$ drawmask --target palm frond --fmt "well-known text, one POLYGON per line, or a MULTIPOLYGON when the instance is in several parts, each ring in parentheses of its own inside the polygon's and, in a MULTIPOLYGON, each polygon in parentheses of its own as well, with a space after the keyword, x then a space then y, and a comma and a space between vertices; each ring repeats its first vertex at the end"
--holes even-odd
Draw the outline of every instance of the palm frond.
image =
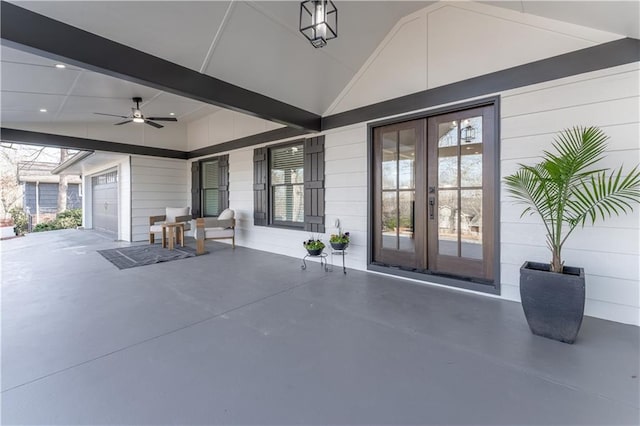
POLYGON ((624 178, 622 168, 615 170, 608 176, 605 172, 601 172, 574 188, 571 199, 568 204, 568 211, 571 227, 585 224, 588 218, 592 224, 599 218, 603 220, 614 215, 632 212, 634 204, 640 202, 640 171, 636 165, 624 178))
POLYGON ((573 184, 590 175, 596 174, 597 170, 590 170, 588 169, 602 159, 602 155, 606 148, 606 142, 608 138, 604 132, 596 127, 575 127, 559 133, 553 145, 558 154, 553 154, 547 151, 544 152, 545 156, 545 162, 549 163, 548 166, 553 172, 553 178, 559 182, 568 182, 569 185, 573 184))
POLYGON ((559 132, 554 141, 555 154, 544 150, 544 156, 541 162, 533 166, 520 165, 520 169, 512 175, 505 178, 506 190, 517 202, 526 206, 522 214, 539 215, 547 229, 547 242, 552 253, 552 270, 561 271, 561 250, 566 240, 578 225, 584 225, 588 219, 592 223, 599 219, 605 219, 614 215, 631 212, 635 204, 640 202, 640 173, 639 166, 634 167, 626 177, 621 169, 608 173, 608 169, 594 167, 603 157, 608 137, 597 127, 575 127, 559 132))
POLYGON ((546 171, 542 165, 540 164, 534 166, 530 166, 520 165, 520 169, 515 174, 505 177, 505 183, 507 192, 515 199, 517 203, 526 205, 526 207, 520 216, 538 214, 541 218, 547 228, 547 232, 551 232, 549 225, 553 228, 553 217, 552 212, 556 189, 550 180, 546 171))

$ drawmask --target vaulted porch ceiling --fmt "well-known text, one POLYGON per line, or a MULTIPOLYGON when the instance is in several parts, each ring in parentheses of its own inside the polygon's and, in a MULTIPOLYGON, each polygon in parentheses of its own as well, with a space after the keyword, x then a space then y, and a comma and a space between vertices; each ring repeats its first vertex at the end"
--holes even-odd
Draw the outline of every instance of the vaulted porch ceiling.
MULTIPOLYGON (((390 1, 380 2, 339 1, 340 18, 339 37, 323 49, 313 49, 297 30, 299 2, 225 1, 199 2, 17 1, 18 6, 163 59, 191 70, 318 116, 323 114, 397 21, 402 17, 435 2, 429 1, 401 2, 390 1)), ((110 118, 97 116, 91 112, 126 114, 131 106, 131 96, 142 96, 147 115, 165 115, 172 112, 184 123, 216 111, 219 107, 165 91, 72 66, 64 70, 53 69, 54 61, 2 46, 2 122, 21 123, 55 122, 64 123, 111 123, 110 118), (40 113, 39 108, 46 108, 49 114, 40 113)), ((618 33, 623 36, 640 37, 637 2, 580 2, 580 13, 575 13, 576 2, 516 1, 484 3, 618 33)), ((265 117, 281 122, 277 117, 265 117)))

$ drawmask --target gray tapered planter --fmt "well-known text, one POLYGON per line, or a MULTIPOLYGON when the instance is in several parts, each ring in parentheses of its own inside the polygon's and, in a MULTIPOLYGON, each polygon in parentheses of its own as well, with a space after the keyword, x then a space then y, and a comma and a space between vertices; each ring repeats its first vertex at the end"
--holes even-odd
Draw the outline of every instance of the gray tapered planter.
POLYGON ((567 343, 574 343, 583 320, 585 300, 585 281, 583 268, 569 267, 565 266, 562 274, 550 272, 550 265, 533 262, 525 262, 520 270, 520 291, 523 309, 531 331, 537 335, 567 343))

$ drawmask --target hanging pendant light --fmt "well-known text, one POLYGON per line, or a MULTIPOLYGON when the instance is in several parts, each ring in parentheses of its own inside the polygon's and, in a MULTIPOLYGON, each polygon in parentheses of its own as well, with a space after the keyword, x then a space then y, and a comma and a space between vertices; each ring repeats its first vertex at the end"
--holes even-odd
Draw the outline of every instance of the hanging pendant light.
POLYGON ((465 120, 464 125, 465 125, 461 130, 461 138, 465 143, 469 143, 475 140, 476 138, 476 128, 472 126, 469 120, 465 120))
POLYGON ((337 9, 331 0, 308 0, 301 3, 300 8, 300 30, 316 49, 326 46, 328 40, 337 38, 337 9))

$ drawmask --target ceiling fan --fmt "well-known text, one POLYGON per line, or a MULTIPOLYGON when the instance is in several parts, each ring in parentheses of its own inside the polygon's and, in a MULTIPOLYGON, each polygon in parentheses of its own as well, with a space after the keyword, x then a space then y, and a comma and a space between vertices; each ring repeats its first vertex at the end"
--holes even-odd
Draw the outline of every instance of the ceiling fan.
POLYGON ((126 124, 131 122, 140 123, 145 123, 151 126, 159 129, 165 127, 153 121, 168 121, 177 122, 177 118, 173 117, 145 117, 142 112, 139 106, 140 102, 142 102, 142 97, 133 97, 132 99, 135 104, 135 107, 132 107, 132 111, 130 115, 126 116, 102 113, 93 113, 98 115, 118 117, 126 120, 113 124, 116 125, 121 125, 126 124))

